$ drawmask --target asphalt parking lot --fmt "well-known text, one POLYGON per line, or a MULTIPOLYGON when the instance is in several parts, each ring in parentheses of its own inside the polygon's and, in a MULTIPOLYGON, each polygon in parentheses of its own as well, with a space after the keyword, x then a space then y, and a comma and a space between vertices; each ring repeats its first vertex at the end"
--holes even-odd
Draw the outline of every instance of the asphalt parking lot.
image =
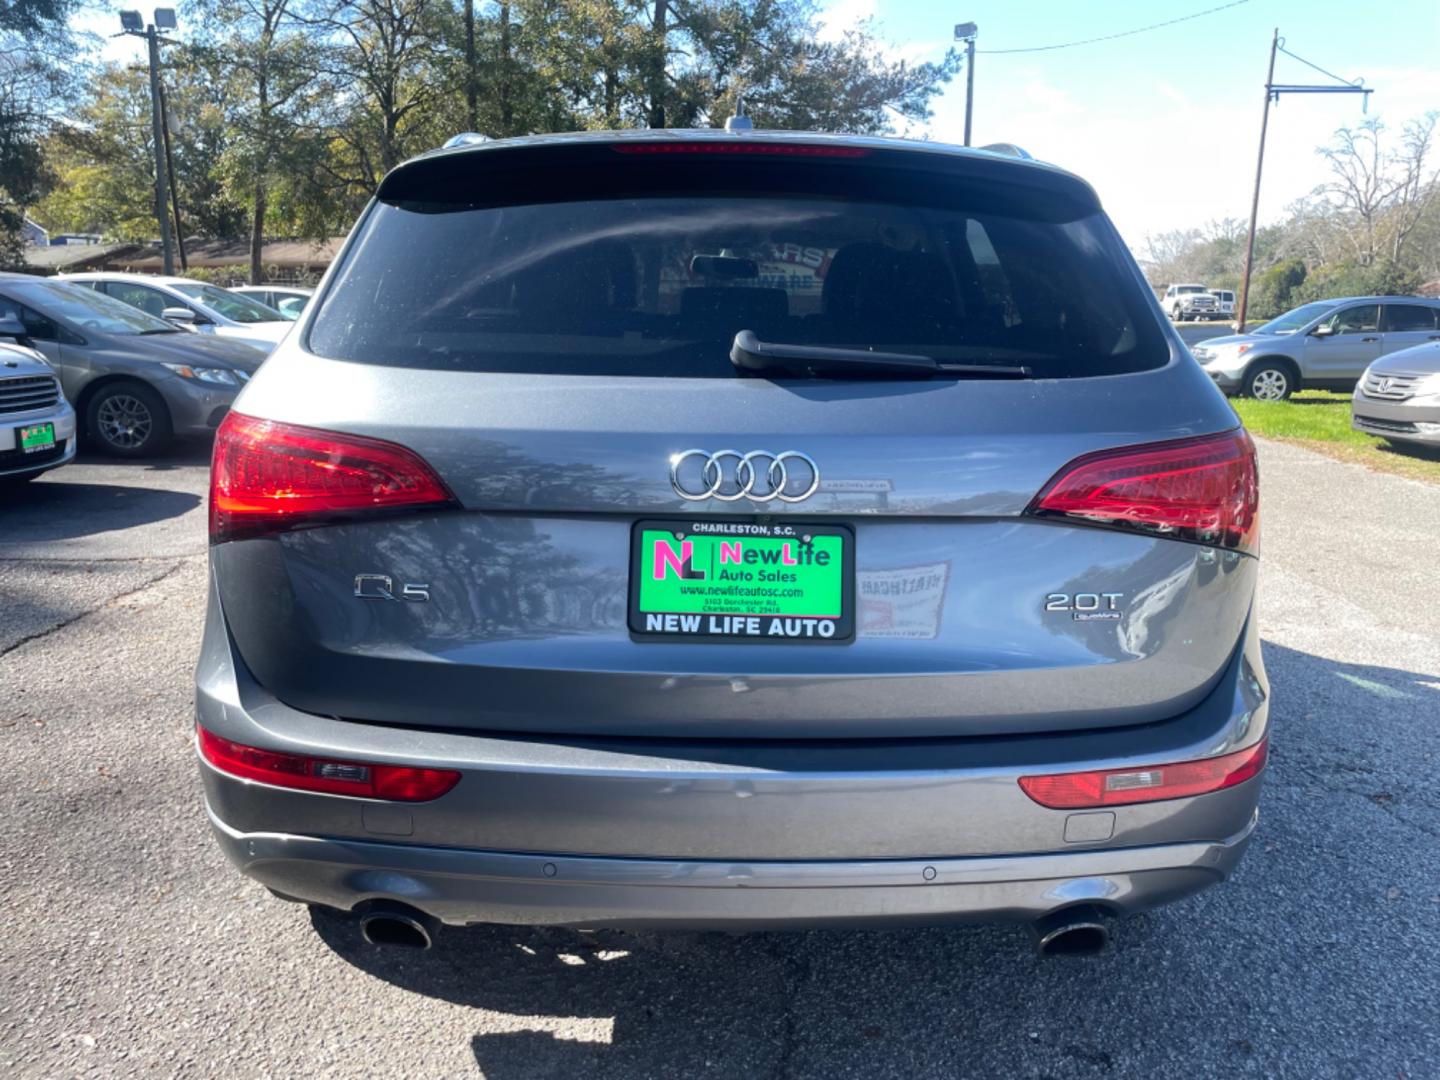
POLYGON ((277 901, 230 870, 204 826, 191 748, 191 672, 203 608, 205 447, 187 446, 160 462, 122 464, 83 459, 0 503, 0 901, 0 1070, 7 1076, 465 1076, 1066 1077, 1211 1075, 1416 1078, 1440 1075, 1440 609, 1435 603, 1440 545, 1440 487, 1369 472, 1288 446, 1262 444, 1264 551, 1260 617, 1274 693, 1273 749, 1257 839, 1232 882, 1119 927, 1115 948, 1097 959, 1037 960, 1022 929, 1006 927, 749 935, 582 933, 505 928, 447 931, 441 949, 425 954, 378 953, 362 945, 350 926, 277 901))

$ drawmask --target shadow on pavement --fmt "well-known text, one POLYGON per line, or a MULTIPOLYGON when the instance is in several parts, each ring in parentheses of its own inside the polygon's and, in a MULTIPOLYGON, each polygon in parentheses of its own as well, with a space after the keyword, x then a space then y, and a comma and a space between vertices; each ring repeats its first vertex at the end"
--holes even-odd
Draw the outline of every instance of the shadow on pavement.
POLYGON ((1431 446, 1415 443, 1400 443, 1386 442, 1375 447, 1378 452, 1400 458, 1418 459, 1429 461, 1440 461, 1440 446, 1431 446))
POLYGON ((147 471, 166 471, 182 467, 199 465, 209 467, 213 440, 208 438, 189 439, 177 439, 167 451, 157 456, 140 458, 125 458, 105 454, 82 441, 76 460, 77 464, 126 467, 147 471))
POLYGON ((1415 935, 1411 920, 1432 917, 1435 797, 1430 769, 1419 765, 1440 713, 1440 673, 1343 663, 1265 642, 1264 652, 1272 683, 1272 747, 1257 838, 1232 881, 1116 926, 1116 947, 1097 957, 1039 959, 1020 926, 980 926, 748 934, 597 931, 495 926, 446 928, 430 953, 376 950, 363 942, 353 920, 313 909, 311 923, 326 946, 351 965, 393 986, 448 1003, 498 1013, 470 1043, 482 1074, 490 1078, 778 1075, 972 1075, 1079 1076, 1179 1074, 1198 1061, 1215 1073, 1318 1075, 1328 1063, 1344 1073, 1348 1062, 1391 1075, 1432 1040, 1423 1023, 1381 1013, 1356 1029, 1356 1010, 1373 1009, 1377 985, 1394 1001, 1421 1000, 1439 958, 1432 937, 1415 935))
POLYGON ((128 528, 177 517, 197 507, 202 500, 200 496, 186 492, 101 484, 34 482, 0 500, 0 538, 6 542, 31 543, 68 539, 128 528))

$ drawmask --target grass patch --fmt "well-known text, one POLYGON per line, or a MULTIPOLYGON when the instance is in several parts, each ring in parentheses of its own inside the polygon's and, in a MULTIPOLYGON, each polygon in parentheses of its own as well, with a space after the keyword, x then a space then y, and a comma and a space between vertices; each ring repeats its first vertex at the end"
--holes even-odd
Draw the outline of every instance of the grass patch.
POLYGON ((1248 429, 1255 435, 1304 446, 1337 459, 1359 463, 1376 470, 1440 483, 1440 451, 1410 445, 1402 449, 1390 446, 1381 439, 1355 430, 1351 426, 1350 395, 1321 391, 1301 391, 1287 401, 1269 402, 1245 398, 1232 399, 1231 404, 1248 429))

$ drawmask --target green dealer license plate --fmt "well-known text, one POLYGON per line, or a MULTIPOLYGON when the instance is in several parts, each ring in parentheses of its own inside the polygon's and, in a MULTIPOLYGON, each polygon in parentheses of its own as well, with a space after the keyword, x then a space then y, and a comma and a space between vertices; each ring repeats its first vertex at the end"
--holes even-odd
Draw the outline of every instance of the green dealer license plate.
POLYGON ((677 639, 742 639, 772 642, 841 642, 854 638, 854 533, 848 526, 780 523, 763 524, 729 521, 652 520, 636 523, 633 534, 629 616, 630 629, 638 636, 677 639))
POLYGON ((18 428, 17 433, 17 439, 19 446, 23 453, 31 453, 51 449, 55 444, 54 423, 47 423, 18 428))

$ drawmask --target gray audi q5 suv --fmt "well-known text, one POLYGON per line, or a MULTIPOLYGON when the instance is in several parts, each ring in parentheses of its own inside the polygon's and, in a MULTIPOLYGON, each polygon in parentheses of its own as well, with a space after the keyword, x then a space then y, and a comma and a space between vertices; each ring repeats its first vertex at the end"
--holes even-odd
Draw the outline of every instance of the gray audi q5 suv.
POLYGON ((732 928, 990 920, 1031 922, 1050 952, 1102 946, 1109 920, 1181 898, 1227 877, 1251 837, 1267 746, 1268 694, 1256 630, 1257 478, 1252 442, 1167 322, 1090 186, 1062 170, 998 153, 883 139, 761 132, 637 131, 502 140, 423 155, 388 174, 309 308, 224 419, 213 453, 209 611, 198 673, 197 746, 209 820, 230 860, 283 898, 353 913, 372 942, 427 946, 440 926, 489 923, 732 928))

